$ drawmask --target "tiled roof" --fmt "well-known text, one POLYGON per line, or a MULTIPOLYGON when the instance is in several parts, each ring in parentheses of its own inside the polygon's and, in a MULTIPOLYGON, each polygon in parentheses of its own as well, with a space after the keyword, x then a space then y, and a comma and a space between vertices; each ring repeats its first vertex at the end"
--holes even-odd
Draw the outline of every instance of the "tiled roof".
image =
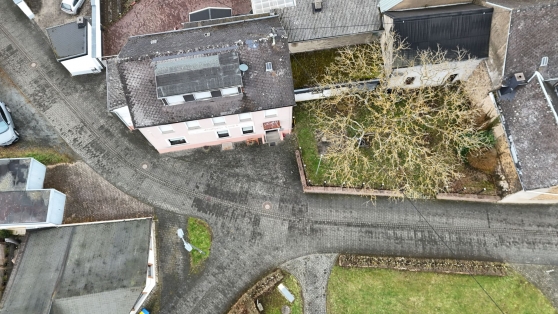
POLYGON ((121 222, 111 222, 99 224, 71 226, 33 231, 29 231, 29 235, 20 259, 10 278, 10 283, 3 297, 3 307, 0 313, 19 314, 35 313, 39 314, 108 313, 128 313, 134 305, 145 285, 148 257, 151 219, 143 219, 121 222))
POLYGON ((296 42, 309 40, 377 31, 381 29, 381 19, 378 4, 379 0, 359 0, 331 1, 327 0, 322 2, 322 10, 319 12, 314 12, 312 5, 313 0, 296 0, 296 6, 279 9, 275 10, 280 16, 283 25, 289 36, 289 42, 296 42))
MULTIPOLYGON (((251 20, 141 36, 131 37, 116 59, 108 63, 107 77, 108 101, 116 103, 126 103, 129 108, 135 128, 152 126, 240 113, 270 109, 295 105, 289 52, 286 34, 276 16, 251 20), (157 97, 153 59, 164 57, 182 57, 190 55, 207 56, 217 55, 232 50, 238 53, 240 63, 246 64, 249 69, 243 75, 243 94, 237 96, 214 98, 209 100, 188 102, 182 105, 166 106, 157 97), (265 62, 272 62, 274 71, 266 72, 265 62), (277 33, 275 46, 269 36, 273 29, 277 33), (120 77, 121 87, 116 81, 120 77)), ((114 105, 109 104, 109 108, 118 108, 114 105)))
POLYGON ((532 76, 539 66, 543 57, 548 57, 548 76, 554 78, 558 77, 558 35, 557 28, 558 22, 556 18, 558 15, 558 1, 554 0, 550 1, 510 1, 495 0, 490 2, 502 5, 509 8, 513 8, 510 27, 504 75, 504 80, 519 72, 523 72, 527 78, 532 76))
POLYGON ((558 185, 558 124, 548 101, 547 96, 552 100, 554 110, 558 109, 558 98, 549 87, 547 82, 542 83, 535 77, 525 86, 516 87, 514 99, 503 97, 498 101, 504 118, 504 124, 508 133, 511 138, 516 151, 519 164, 520 176, 524 189, 529 190, 548 187, 558 185))

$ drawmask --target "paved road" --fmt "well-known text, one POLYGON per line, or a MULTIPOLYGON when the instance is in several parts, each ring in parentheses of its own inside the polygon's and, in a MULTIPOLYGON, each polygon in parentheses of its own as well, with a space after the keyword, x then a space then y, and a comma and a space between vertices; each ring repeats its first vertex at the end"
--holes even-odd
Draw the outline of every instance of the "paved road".
POLYGON ((129 132, 118 119, 106 112, 106 88, 104 74, 72 78, 54 59, 45 36, 33 22, 28 21, 11 1, 1 1, 0 6, 0 65, 35 107, 79 156, 98 173, 121 190, 158 209, 160 261, 162 271, 162 313, 223 313, 254 280, 288 260, 313 253, 365 253, 500 260, 526 264, 558 264, 558 206, 525 206, 474 204, 436 201, 418 202, 417 206, 436 231, 431 230, 408 201, 396 203, 380 198, 373 204, 359 197, 304 195, 301 190, 293 153, 294 145, 289 140, 276 147, 261 146, 251 147, 241 146, 223 153, 216 149, 160 155, 151 148, 138 132, 129 132), (175 234, 176 227, 184 227, 185 217, 190 215, 205 219, 213 229, 214 237, 213 251, 204 272, 197 276, 189 276, 185 265, 185 253, 176 249, 180 244, 175 234), (263 202, 271 202, 272 209, 264 210, 263 202), (451 250, 446 247, 438 235, 447 243, 451 250), (30 66, 33 61, 38 67, 30 66))

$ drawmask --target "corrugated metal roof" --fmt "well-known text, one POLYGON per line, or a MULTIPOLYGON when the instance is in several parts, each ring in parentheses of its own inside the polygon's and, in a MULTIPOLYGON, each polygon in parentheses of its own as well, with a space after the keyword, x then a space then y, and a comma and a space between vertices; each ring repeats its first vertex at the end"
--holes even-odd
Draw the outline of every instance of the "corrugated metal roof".
POLYGON ((448 57, 452 58, 457 47, 467 50, 473 57, 484 58, 488 57, 489 44, 492 14, 493 9, 470 4, 443 7, 392 12, 387 12, 386 16, 393 17, 393 29, 410 45, 410 49, 405 52, 407 58, 413 58, 419 50, 431 49, 436 50, 439 46, 443 49, 448 51, 448 57))
POLYGON ((402 2, 404 0, 380 0, 379 5, 381 13, 389 10, 393 7, 402 2))

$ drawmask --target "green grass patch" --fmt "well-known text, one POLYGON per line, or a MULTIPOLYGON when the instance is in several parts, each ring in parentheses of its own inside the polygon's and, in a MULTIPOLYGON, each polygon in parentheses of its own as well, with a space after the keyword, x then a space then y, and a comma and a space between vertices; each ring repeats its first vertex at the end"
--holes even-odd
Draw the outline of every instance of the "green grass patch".
MULTIPOLYGON (((380 269, 344 268, 335 266, 329 279, 327 296, 328 314, 347 313, 447 313, 501 313, 470 275, 456 275, 421 272, 410 272, 380 269)), ((538 289, 527 281, 519 274, 512 272, 507 276, 502 277, 490 276, 474 276, 502 309, 506 313, 557 313, 551 304, 538 289)))
POLYGON ((200 249, 205 253, 203 254, 199 253, 197 250, 193 249, 190 255, 191 267, 191 272, 195 273, 199 272, 202 268, 204 261, 209 257, 210 253, 211 244, 212 238, 211 231, 209 225, 205 221, 195 218, 190 217, 188 220, 188 225, 187 229, 188 237, 188 242, 189 242, 200 249))
POLYGON ((288 302, 279 291, 276 287, 272 289, 272 291, 263 296, 259 299, 265 310, 261 313, 268 314, 281 314, 281 309, 284 305, 288 305, 291 309, 292 314, 303 314, 303 306, 301 288, 294 276, 286 273, 282 282, 293 295, 295 299, 293 303, 288 302))
POLYGON ((301 147, 301 154, 304 164, 306 164, 306 170, 307 178, 314 184, 325 181, 325 175, 328 169, 327 164, 323 159, 321 164, 320 161, 320 154, 319 154, 315 136, 315 130, 312 125, 314 122, 308 111, 304 110, 303 106, 295 106, 293 112, 295 119, 295 126, 294 130, 298 143, 299 147, 301 147), (318 169, 318 164, 321 167, 318 169))
POLYGON ((51 148, 34 147, 30 148, 20 148, 16 146, 10 146, 12 147, 0 148, 0 158, 14 158, 33 157, 38 161, 46 165, 51 165, 55 164, 73 162, 72 158, 66 154, 62 154, 51 148))
POLYGON ((317 82, 322 80, 327 67, 333 63, 337 54, 337 49, 330 49, 326 50, 322 50, 309 52, 291 54, 291 64, 293 76, 294 89, 317 86, 317 82))

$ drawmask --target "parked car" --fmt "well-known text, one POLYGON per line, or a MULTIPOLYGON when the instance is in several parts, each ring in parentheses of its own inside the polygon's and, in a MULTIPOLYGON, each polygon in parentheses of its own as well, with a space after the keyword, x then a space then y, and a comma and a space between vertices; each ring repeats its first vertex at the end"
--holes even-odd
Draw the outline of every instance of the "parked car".
POLYGON ((61 10, 66 13, 70 14, 75 15, 79 12, 78 11, 83 4, 85 0, 62 0, 61 5, 61 10))
POLYGON ((19 134, 14 128, 14 123, 11 116, 9 108, 2 102, 0 102, 0 146, 7 146, 13 144, 19 140, 19 134))

